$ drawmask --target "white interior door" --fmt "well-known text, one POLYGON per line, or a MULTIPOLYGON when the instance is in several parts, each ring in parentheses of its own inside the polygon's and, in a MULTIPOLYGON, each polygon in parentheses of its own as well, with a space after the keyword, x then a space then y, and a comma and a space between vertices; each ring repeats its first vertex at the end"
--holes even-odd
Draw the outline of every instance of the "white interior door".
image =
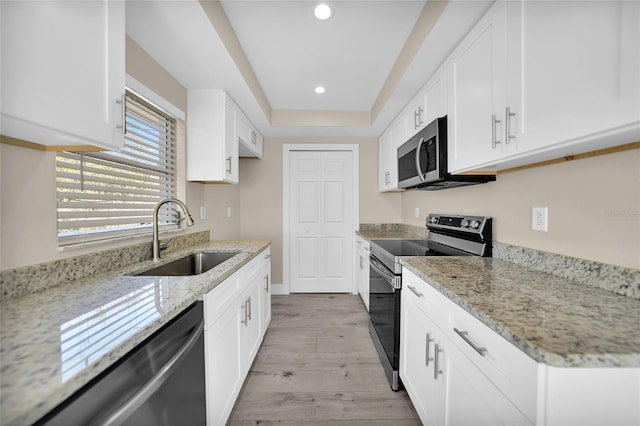
POLYGON ((290 231, 289 235, 290 259, 290 292, 351 292, 353 288, 353 267, 353 185, 352 158, 354 154, 350 151, 290 151, 289 205, 290 231))

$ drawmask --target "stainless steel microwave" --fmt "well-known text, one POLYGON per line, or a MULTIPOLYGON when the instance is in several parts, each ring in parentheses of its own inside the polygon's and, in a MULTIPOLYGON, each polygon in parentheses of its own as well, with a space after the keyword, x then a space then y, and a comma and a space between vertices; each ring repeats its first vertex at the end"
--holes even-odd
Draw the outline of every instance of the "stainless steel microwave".
POLYGON ((398 179, 398 187, 402 189, 411 189, 434 190, 485 183, 491 181, 495 181, 495 175, 452 175, 448 172, 447 163, 447 117, 444 116, 433 121, 397 149, 398 179))

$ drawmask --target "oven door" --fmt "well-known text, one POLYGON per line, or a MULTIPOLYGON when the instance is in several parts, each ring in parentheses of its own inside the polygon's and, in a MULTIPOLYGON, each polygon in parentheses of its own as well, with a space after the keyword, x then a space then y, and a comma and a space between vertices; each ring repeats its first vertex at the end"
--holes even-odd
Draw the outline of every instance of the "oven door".
POLYGON ((390 271, 375 257, 370 256, 370 279, 369 302, 370 328, 373 340, 382 362, 384 368, 394 390, 398 390, 399 384, 398 369, 399 365, 400 299, 400 288, 394 288, 394 281, 399 278, 390 271))

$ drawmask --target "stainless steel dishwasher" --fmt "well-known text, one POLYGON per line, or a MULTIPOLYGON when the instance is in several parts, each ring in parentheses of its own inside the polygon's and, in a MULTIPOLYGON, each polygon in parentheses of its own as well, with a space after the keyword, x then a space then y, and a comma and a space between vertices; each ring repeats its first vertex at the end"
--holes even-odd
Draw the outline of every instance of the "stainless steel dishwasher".
POLYGON ((197 302, 139 345, 107 370, 38 422, 37 425, 122 425, 141 426, 206 425, 203 306, 201 302, 197 302))

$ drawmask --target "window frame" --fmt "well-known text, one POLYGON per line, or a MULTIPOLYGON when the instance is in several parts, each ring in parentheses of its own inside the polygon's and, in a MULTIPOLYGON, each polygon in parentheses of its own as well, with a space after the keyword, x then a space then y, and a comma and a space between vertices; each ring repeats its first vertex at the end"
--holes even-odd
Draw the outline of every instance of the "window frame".
MULTIPOLYGON (((65 203, 61 201, 60 190, 65 185, 61 184, 59 161, 60 157, 67 156, 73 156, 87 159, 91 163, 112 161, 116 164, 123 164, 122 168, 136 169, 136 159, 122 155, 126 148, 120 151, 80 152, 68 153, 64 152, 56 156, 56 174, 57 206, 56 211, 57 227, 56 227, 58 246, 66 246, 80 243, 93 242, 145 235, 152 235, 152 218, 150 212, 145 216, 149 219, 137 225, 117 228, 104 228, 100 230, 86 230, 70 231, 63 224, 64 220, 73 221, 73 219, 66 219, 61 218, 63 211, 72 211, 64 209, 65 203), (118 161, 118 157, 122 157, 122 161, 118 161)), ((127 77, 127 99, 125 103, 128 115, 131 110, 131 98, 137 103, 144 106, 165 119, 165 123, 171 122, 166 134, 171 135, 166 152, 168 159, 167 164, 172 163, 174 167, 157 167, 149 174, 162 174, 161 170, 171 169, 167 185, 158 185, 161 189, 152 204, 169 196, 178 197, 182 192, 183 184, 178 182, 180 174, 178 157, 181 134, 179 130, 184 113, 133 79, 127 77), (169 108, 160 107, 145 96, 150 94, 154 100, 160 100, 162 105, 169 108), (142 89, 138 91, 130 86, 142 89), (166 109, 172 110, 170 114, 166 109)), ((165 231, 179 229, 180 213, 172 203, 164 206, 160 214, 164 216, 160 224, 160 230, 165 231)), ((131 145, 133 136, 127 128, 125 144, 131 145)), ((134 112, 126 118, 139 124, 140 120, 136 121, 134 112)), ((119 203, 126 203, 129 201, 118 198, 119 203)), ((114 173, 122 175, 118 167, 114 173)), ((148 162, 149 169, 153 170, 153 166, 148 162)), ((80 170, 81 180, 85 177, 80 170)), ((137 133, 142 133, 138 125, 137 133)), ((81 170, 83 165, 77 165, 81 170)), ((132 144, 137 145, 135 139, 132 144)), ((145 166, 138 169, 144 170, 145 166)), ((127 198, 127 194, 122 197, 127 198)), ((105 219, 111 217, 107 215, 105 219)))

